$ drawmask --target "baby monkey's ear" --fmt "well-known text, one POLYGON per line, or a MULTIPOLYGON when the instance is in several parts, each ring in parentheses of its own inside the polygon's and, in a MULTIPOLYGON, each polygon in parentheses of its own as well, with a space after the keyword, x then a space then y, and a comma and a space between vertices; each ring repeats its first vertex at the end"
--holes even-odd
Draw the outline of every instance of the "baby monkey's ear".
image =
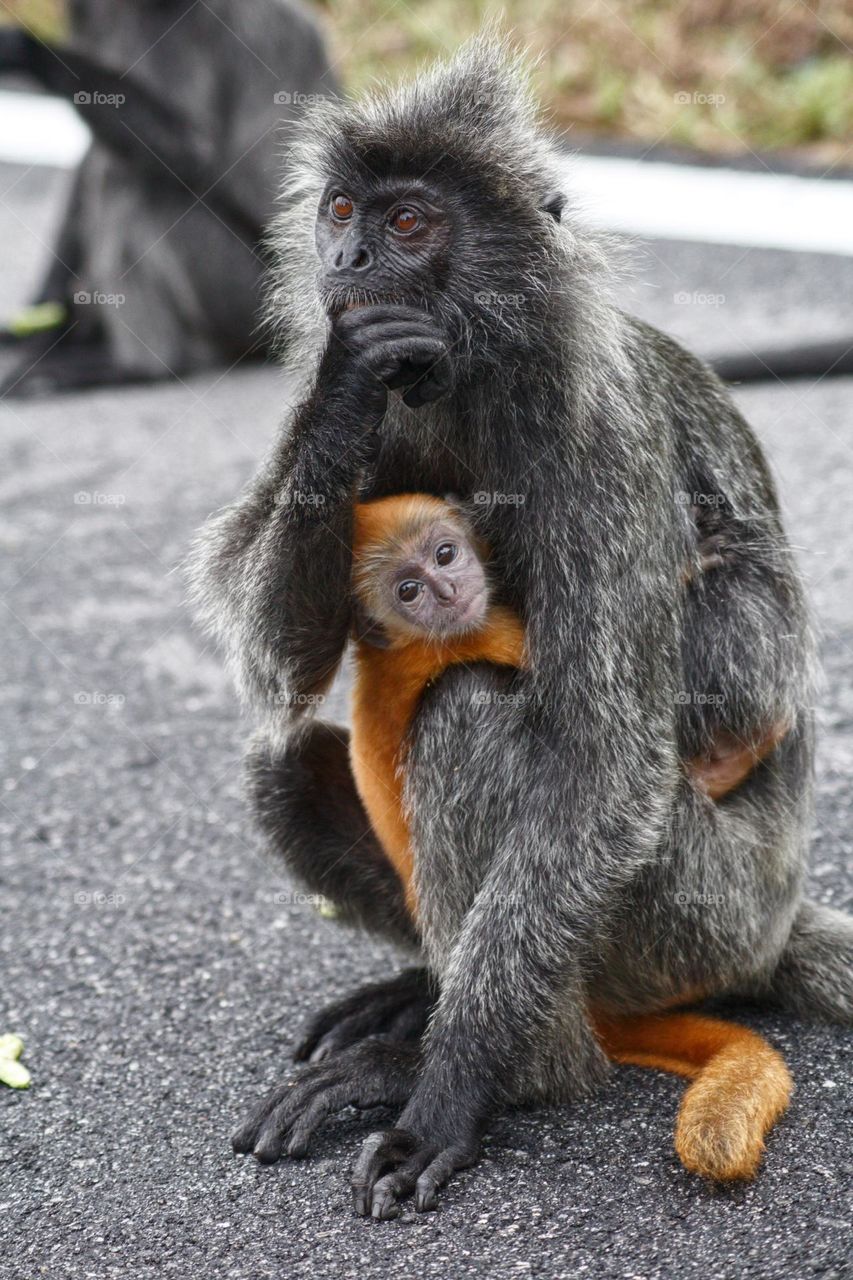
POLYGON ((467 523, 469 518, 463 498, 458 494, 454 492, 448 492, 443 495, 443 501, 450 509, 452 514, 455 514, 467 523))
POLYGON ((353 596, 352 609, 351 639, 355 642, 362 642, 380 649, 388 649, 391 645, 391 641, 384 627, 370 617, 358 596, 353 596))

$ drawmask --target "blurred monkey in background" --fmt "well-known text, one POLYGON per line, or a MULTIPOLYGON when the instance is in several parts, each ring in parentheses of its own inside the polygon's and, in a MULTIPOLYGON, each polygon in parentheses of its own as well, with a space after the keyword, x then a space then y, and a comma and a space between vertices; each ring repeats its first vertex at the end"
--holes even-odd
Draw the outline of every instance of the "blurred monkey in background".
POLYGON ((0 392, 8 396, 30 396, 77 387, 180 376, 208 366, 232 363, 260 351, 265 343, 256 326, 265 259, 260 247, 264 227, 273 212, 288 124, 310 103, 337 90, 319 30, 308 13, 291 0, 209 0, 69 0, 67 40, 54 46, 14 27, 0 29, 0 72, 17 72, 71 102, 92 133, 92 142, 73 178, 68 205, 32 306, 3 326, 3 341, 20 349, 20 357, 0 392))

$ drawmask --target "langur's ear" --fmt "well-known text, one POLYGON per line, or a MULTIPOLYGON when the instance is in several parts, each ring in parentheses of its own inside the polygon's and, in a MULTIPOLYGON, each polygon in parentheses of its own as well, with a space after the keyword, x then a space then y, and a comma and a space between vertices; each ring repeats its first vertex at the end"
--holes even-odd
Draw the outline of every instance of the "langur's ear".
POLYGON ((560 192, 550 192, 545 197, 542 202, 540 207, 542 211, 550 216, 557 222, 561 222, 563 211, 567 202, 566 196, 560 192))

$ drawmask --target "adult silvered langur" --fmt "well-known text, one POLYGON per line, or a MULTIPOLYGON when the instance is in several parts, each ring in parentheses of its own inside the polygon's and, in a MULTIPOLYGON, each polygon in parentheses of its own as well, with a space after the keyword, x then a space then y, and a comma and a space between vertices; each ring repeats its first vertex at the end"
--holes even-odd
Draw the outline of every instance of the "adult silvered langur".
POLYGON ((91 130, 92 142, 73 178, 67 209, 50 252, 49 266, 29 308, 7 321, 2 339, 20 352, 0 393, 19 398, 90 385, 181 376, 208 366, 230 364, 264 349, 258 322, 264 266, 263 229, 274 213, 280 166, 289 126, 316 97, 336 94, 336 85, 315 20, 293 0, 208 0, 70 0, 67 39, 51 45, 15 28, 0 28, 0 71, 21 74, 69 101, 91 130))
MULTIPOLYGON (((327 104, 304 129, 276 242, 286 277, 278 298, 300 382, 295 405, 260 475, 201 533, 191 573, 202 618, 223 643, 242 691, 261 719, 249 756, 250 802, 272 846, 302 882, 339 904, 341 914, 413 949, 420 964, 321 1012, 296 1054, 304 1065, 255 1108, 235 1136, 235 1146, 266 1161, 304 1153, 322 1121, 343 1105, 400 1107, 397 1124, 368 1138, 352 1174, 357 1212, 392 1217, 406 1195, 427 1210, 453 1171, 476 1161, 482 1132, 499 1107, 525 1100, 579 1098, 604 1080, 608 1062, 589 1017, 650 1014, 715 994, 738 993, 777 1001, 798 1013, 853 1019, 852 921, 802 896, 811 811, 813 647, 803 597, 761 449, 715 374, 670 339, 619 311, 607 292, 610 243, 577 222, 557 149, 540 124, 519 63, 501 44, 482 38, 409 85, 354 103, 327 104), (403 797, 412 846, 416 917, 368 819, 351 774, 346 733, 305 713, 336 673, 352 627, 352 541, 355 504, 405 492, 457 495, 471 513, 472 535, 489 547, 496 598, 522 621, 527 651, 523 670, 456 663, 424 691, 406 746, 403 797), (716 803, 681 765, 711 752, 722 731, 748 743, 779 724, 786 732, 740 787, 716 803), (696 511, 712 507, 714 527, 697 537, 696 511), (714 571, 700 571, 703 542, 714 571)), ((709 1171, 725 1168, 750 1127, 734 1092, 730 1110, 694 1136, 709 1171)))

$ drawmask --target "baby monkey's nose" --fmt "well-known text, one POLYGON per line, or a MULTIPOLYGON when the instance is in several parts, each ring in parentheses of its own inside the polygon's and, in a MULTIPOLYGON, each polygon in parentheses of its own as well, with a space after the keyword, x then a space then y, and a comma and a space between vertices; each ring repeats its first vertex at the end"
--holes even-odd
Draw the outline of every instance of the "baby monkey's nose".
POLYGON ((438 581, 436 590, 439 601, 443 604, 450 604, 455 600, 457 592, 455 582, 446 580, 438 581))

